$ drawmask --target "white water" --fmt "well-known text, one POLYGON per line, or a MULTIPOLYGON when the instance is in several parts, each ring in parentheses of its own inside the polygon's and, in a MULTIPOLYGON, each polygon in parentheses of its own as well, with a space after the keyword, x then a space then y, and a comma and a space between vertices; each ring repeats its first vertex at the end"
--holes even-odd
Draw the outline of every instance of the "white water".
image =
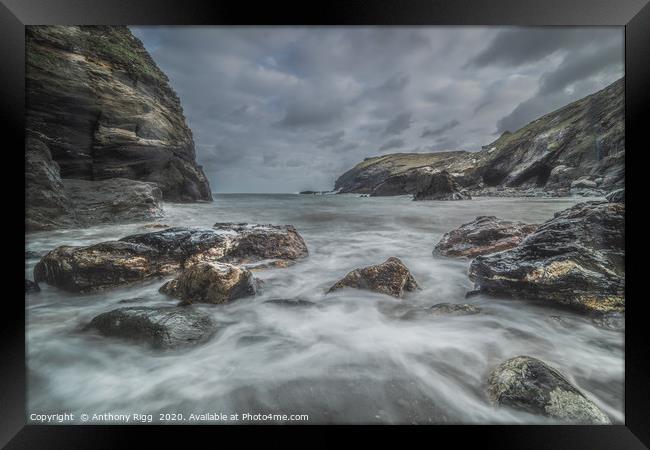
MULTIPOLYGON (((265 281, 263 294, 224 305, 199 305, 224 325, 220 332, 204 345, 187 350, 159 353, 131 344, 79 331, 95 315, 125 305, 116 303, 121 299, 148 296, 144 304, 174 304, 156 291, 166 280, 156 280, 95 295, 73 295, 41 283, 42 292, 27 296, 28 416, 32 413, 73 413, 77 423, 81 413, 152 414, 154 424, 162 413, 245 413, 309 414, 309 423, 548 423, 544 418, 490 406, 485 395, 485 379, 491 368, 507 358, 523 354, 540 358, 559 369, 617 423, 623 423, 624 333, 600 329, 578 314, 526 301, 463 296, 473 286, 467 277, 468 261, 432 256, 432 249, 443 233, 482 214, 539 223, 582 199, 485 198, 451 202, 412 202, 408 197, 362 198, 351 195, 241 195, 216 195, 213 204, 165 205, 166 217, 157 221, 172 226, 209 226, 216 222, 250 222, 294 225, 306 241, 311 256, 292 267, 256 272, 256 276, 265 281), (347 290, 325 295, 327 288, 351 269, 382 262, 389 256, 401 257, 423 289, 400 300, 363 291, 347 290), (483 310, 479 315, 406 321, 395 318, 393 307, 400 304, 431 305, 442 302, 478 304, 483 310), (300 298, 318 303, 315 308, 290 308, 261 302, 273 298, 300 298)), ((29 250, 42 253, 60 245, 85 245, 145 231, 142 223, 32 234, 27 237, 29 250)), ((28 259, 26 269, 28 278, 37 259, 28 259)))

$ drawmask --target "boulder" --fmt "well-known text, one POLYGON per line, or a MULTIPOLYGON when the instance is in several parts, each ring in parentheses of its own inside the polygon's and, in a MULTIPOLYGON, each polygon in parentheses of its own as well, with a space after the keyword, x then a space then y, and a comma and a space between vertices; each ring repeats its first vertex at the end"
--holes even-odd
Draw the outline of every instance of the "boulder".
POLYGON ((308 256, 308 249, 303 239, 292 225, 266 225, 239 223, 216 223, 213 227, 217 232, 230 233, 235 233, 236 237, 232 241, 226 260, 230 262, 242 263, 255 262, 266 260, 293 261, 308 256))
POLYGON ((156 307, 135 306, 119 308, 96 316, 84 329, 89 330, 95 330, 105 336, 121 338, 150 346, 157 349, 173 349, 195 345, 205 341, 216 331, 215 323, 208 314, 191 308, 171 307, 156 307))
POLYGON ((606 199, 610 202, 619 203, 625 203, 625 189, 618 189, 616 190, 611 192, 606 195, 606 199))
POLYGON ((492 216, 480 216, 471 222, 463 224, 459 228, 446 233, 436 245, 433 252, 444 256, 465 257, 471 258, 481 255, 493 253, 509 249, 516 246, 528 235, 537 229, 538 225, 502 220, 492 216))
POLYGON ((409 320, 430 318, 444 316, 460 316, 477 314, 481 312, 481 308, 470 304, 461 304, 441 303, 425 308, 421 308, 409 310, 401 316, 401 319, 409 320))
POLYGON ((31 293, 40 292, 40 288, 37 283, 28 279, 25 279, 25 293, 31 293))
POLYGON ((461 200, 472 199, 469 194, 461 190, 460 186, 447 170, 438 171, 428 168, 423 168, 418 171, 418 175, 416 188, 413 199, 416 200, 461 200))
POLYGON ((573 385, 557 370, 538 359, 526 356, 519 356, 505 361, 493 370, 489 376, 488 383, 488 395, 491 402, 496 406, 505 406, 530 413, 547 416, 564 422, 578 424, 610 424, 610 418, 573 385))
POLYGON ((484 292, 517 298, 532 299, 562 304, 582 310, 603 312, 623 311, 625 307, 624 292, 625 277, 624 256, 624 203, 584 202, 555 214, 554 218, 543 224, 516 247, 502 252, 479 256, 470 263, 469 276, 475 283, 475 288, 484 292))
POLYGON ((160 288, 160 292, 180 299, 183 305, 194 303, 206 303, 217 304, 229 302, 241 297, 255 295, 256 291, 255 279, 249 270, 229 264, 214 262, 201 262, 193 265, 186 269, 176 278, 166 283, 160 288))
POLYGON ((84 247, 62 246, 46 254, 34 268, 35 279, 72 292, 84 292, 115 287, 156 276, 165 276, 203 262, 254 262, 272 259, 270 264, 261 264, 258 268, 271 266, 282 267, 285 263, 307 255, 307 248, 303 240, 293 227, 243 224, 218 224, 217 228, 193 228, 179 227, 128 236, 117 241, 111 241, 84 247))
POLYGON ((156 249, 142 245, 117 241, 111 241, 84 247, 62 246, 47 253, 34 267, 34 278, 36 282, 45 282, 71 292, 85 293, 103 289, 116 287, 168 272, 165 262, 156 249))
POLYGON ((399 258, 391 257, 381 264, 353 270, 331 287, 328 292, 331 292, 343 288, 350 288, 363 289, 393 296, 399 298, 403 297, 404 293, 414 291, 419 287, 408 269, 399 258))

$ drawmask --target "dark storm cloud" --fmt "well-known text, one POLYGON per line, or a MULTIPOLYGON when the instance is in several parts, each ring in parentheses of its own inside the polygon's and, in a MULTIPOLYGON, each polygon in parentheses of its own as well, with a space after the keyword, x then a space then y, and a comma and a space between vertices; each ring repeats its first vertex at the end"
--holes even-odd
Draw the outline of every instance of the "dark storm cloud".
POLYGON ((460 120, 454 119, 445 123, 438 127, 434 128, 425 128, 422 133, 420 137, 436 137, 454 128, 460 124, 460 120))
POLYGON ((542 29, 475 27, 199 27, 132 27, 180 97, 186 119, 193 132, 197 155, 215 192, 294 192, 305 189, 330 189, 338 176, 365 158, 384 152, 407 151, 425 152, 458 149, 474 151, 497 138, 497 129, 516 127, 573 100, 600 89, 622 75, 622 29, 602 28, 550 28, 542 29))

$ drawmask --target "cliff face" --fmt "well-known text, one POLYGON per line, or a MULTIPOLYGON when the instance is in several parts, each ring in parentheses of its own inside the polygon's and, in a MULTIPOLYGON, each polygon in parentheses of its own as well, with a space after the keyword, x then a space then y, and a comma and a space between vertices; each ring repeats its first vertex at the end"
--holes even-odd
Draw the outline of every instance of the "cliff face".
POLYGON ((156 183, 162 192, 164 200, 177 201, 212 200, 209 184, 200 166, 196 164, 192 134, 185 121, 179 99, 170 86, 167 78, 158 68, 141 43, 125 26, 27 26, 26 31, 26 130, 37 138, 28 141, 28 155, 30 142, 48 150, 60 173, 60 179, 104 180, 118 178, 156 183))
POLYGON ((425 154, 396 154, 367 159, 344 174, 336 181, 335 188, 343 192, 369 193, 373 195, 390 195, 413 194, 417 183, 418 167, 429 166, 436 170, 447 170, 461 186, 477 193, 489 195, 507 191, 515 195, 524 191, 538 190, 553 195, 588 194, 601 193, 624 187, 624 156, 625 152, 624 129, 624 101, 623 78, 604 89, 544 116, 511 133, 506 132, 501 137, 478 152, 452 152, 425 154))

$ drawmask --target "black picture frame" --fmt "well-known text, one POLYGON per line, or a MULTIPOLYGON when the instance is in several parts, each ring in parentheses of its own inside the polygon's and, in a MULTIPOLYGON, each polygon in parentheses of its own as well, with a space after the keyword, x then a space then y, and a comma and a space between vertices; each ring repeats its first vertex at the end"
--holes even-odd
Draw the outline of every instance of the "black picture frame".
MULTIPOLYGON (((85 0, 0 0, 0 63, 1 119, 6 129, 3 140, 5 168, 18 167, 24 162, 20 148, 24 148, 24 26, 33 24, 224 25, 584 25, 625 26, 625 56, 626 212, 626 243, 634 243, 638 233, 631 234, 630 206, 642 196, 641 191, 629 188, 641 164, 634 164, 648 148, 645 126, 649 123, 650 77, 650 5, 647 0, 493 0, 489 2, 477 0, 358 0, 290 3, 220 0, 211 2, 195 0, 85 0)), ((150 438, 170 443, 178 439, 184 441, 187 432, 195 439, 212 439, 217 432, 221 443, 225 434, 237 434, 239 438, 251 437, 262 431, 280 433, 295 440, 298 432, 311 431, 325 437, 333 430, 357 431, 358 427, 257 427, 252 434, 249 426, 223 427, 201 426, 47 426, 25 425, 25 308, 19 299, 23 294, 19 260, 24 256, 24 242, 14 236, 25 236, 19 219, 23 205, 18 194, 13 214, 7 214, 7 237, 15 256, 11 258, 9 284, 17 291, 14 296, 5 291, 3 306, 4 320, 0 330, 0 378, 0 444, 12 448, 107 448, 132 446, 134 436, 146 431, 148 444, 150 438)), ((650 381, 648 360, 650 355, 646 330, 648 320, 643 308, 644 297, 633 295, 642 263, 635 266, 630 263, 645 250, 626 244, 627 286, 625 365, 625 426, 467 426, 371 427, 372 435, 383 437, 388 432, 401 434, 400 439, 421 439, 436 444, 447 438, 457 446, 473 440, 485 448, 622 449, 648 448, 650 444, 650 381)), ((14 177, 3 176, 6 198, 18 191, 14 177)))

